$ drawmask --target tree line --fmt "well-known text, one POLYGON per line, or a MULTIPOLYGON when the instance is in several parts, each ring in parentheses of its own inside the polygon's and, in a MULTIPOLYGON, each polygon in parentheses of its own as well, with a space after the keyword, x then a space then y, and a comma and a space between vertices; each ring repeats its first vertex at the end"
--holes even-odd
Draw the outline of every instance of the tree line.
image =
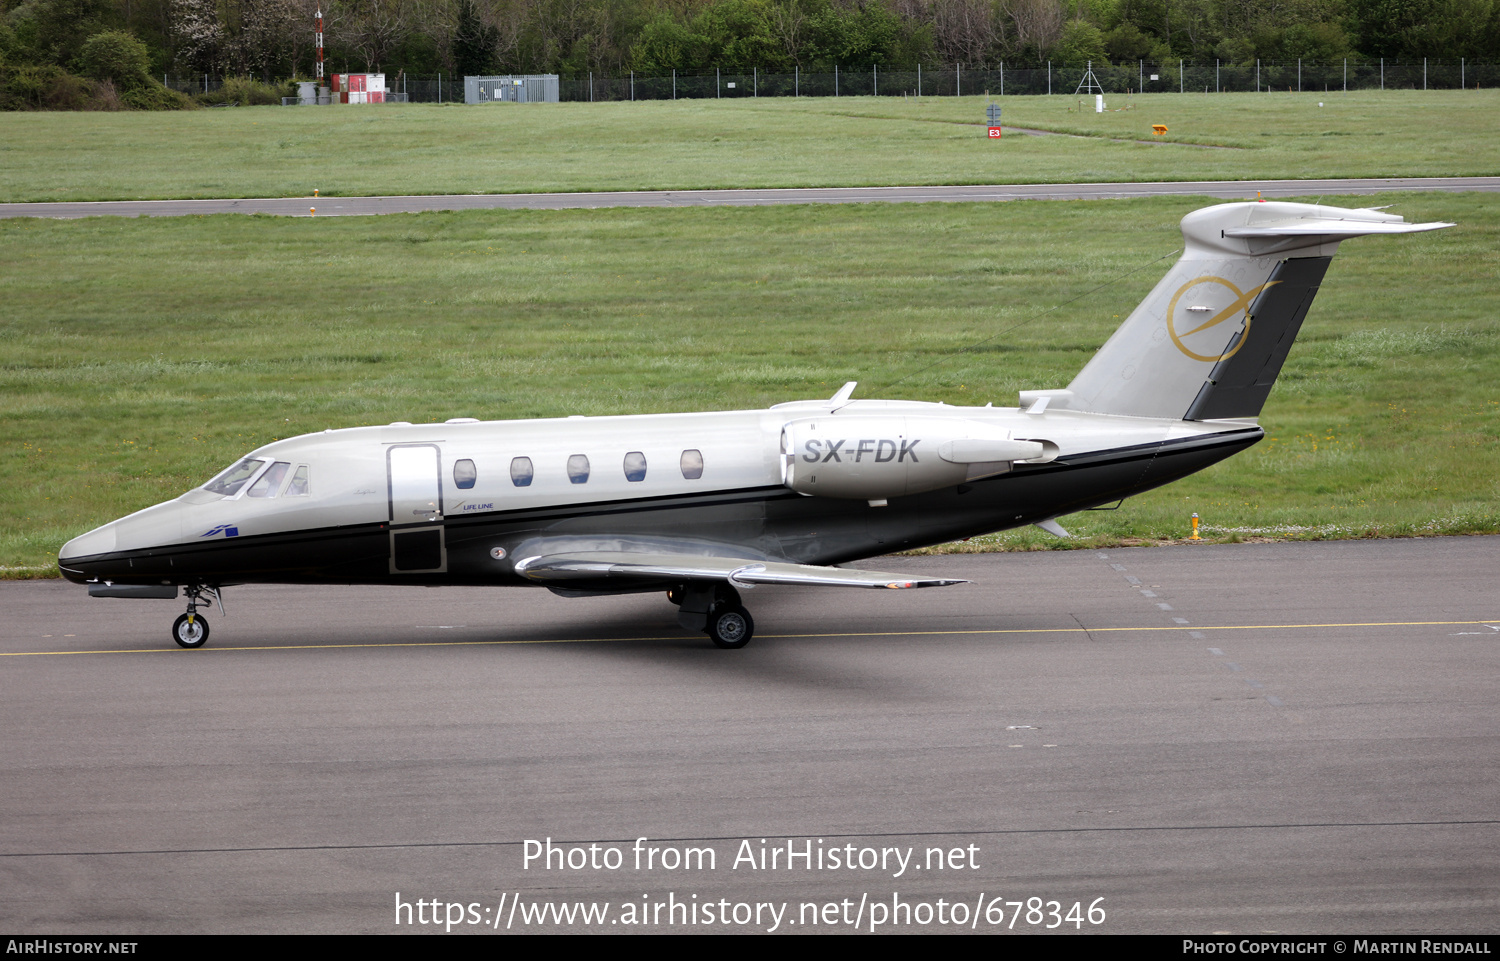
POLYGON ((835 65, 911 69, 918 64, 1015 65, 1221 59, 1227 62, 1441 57, 1500 60, 1500 0, 0 0, 0 106, 39 106, 47 83, 108 84, 127 106, 170 106, 148 91, 143 79, 177 72, 276 79, 313 73, 315 13, 324 13, 328 72, 380 71, 393 75, 548 73, 611 76, 758 68, 769 72, 828 71, 835 65))

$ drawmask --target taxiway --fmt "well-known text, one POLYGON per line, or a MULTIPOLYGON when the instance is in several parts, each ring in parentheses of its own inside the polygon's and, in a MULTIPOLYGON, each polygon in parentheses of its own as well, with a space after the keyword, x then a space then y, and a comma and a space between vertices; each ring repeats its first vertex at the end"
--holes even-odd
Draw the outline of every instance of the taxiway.
MULTIPOLYGON (((973 578, 975 584, 903 593, 767 588, 746 593, 759 633, 747 650, 726 653, 677 628, 674 609, 658 594, 565 601, 539 589, 230 588, 206 649, 179 651, 167 636, 178 602, 91 599, 65 582, 0 582, 0 918, 10 930, 35 934, 194 932, 432 932, 444 924, 400 923, 402 900, 479 905, 454 931, 585 930, 585 923, 501 923, 508 905, 592 903, 629 904, 785 903, 793 932, 807 929, 806 904, 965 903, 1032 899, 1101 906, 1107 919, 1082 931, 1188 933, 1472 933, 1492 930, 1500 898, 1500 537, 1259 544, 881 559, 880 567, 973 578), (962 864, 906 870, 731 868, 742 842, 769 845, 965 851, 962 864), (713 848, 714 869, 542 869, 524 862, 526 840, 566 844, 713 848)), ((598 931, 726 930, 659 922, 644 926, 592 925, 598 931)), ((883 928, 996 930, 928 921, 883 928)))

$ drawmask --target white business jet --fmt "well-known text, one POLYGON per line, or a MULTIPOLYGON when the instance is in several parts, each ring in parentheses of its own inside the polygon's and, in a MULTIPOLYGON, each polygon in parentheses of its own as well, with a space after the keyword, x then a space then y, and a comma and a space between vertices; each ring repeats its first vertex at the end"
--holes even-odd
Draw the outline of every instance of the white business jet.
POLYGON ((741 648, 755 630, 738 590, 764 584, 901 590, 963 583, 847 567, 864 558, 1028 524, 1065 536, 1056 517, 1121 500, 1200 470, 1261 440, 1258 416, 1340 242, 1360 235, 1423 232, 1452 224, 1410 223, 1383 211, 1278 202, 1212 205, 1183 218, 1184 253, 1176 264, 1065 389, 1022 391, 1019 408, 966 408, 934 403, 853 399, 853 382, 828 399, 781 403, 766 410, 485 422, 468 418, 326 431, 274 442, 252 452, 201 487, 68 541, 58 556, 62 573, 99 597, 187 597, 187 610, 171 628, 175 643, 192 649, 205 643, 210 629, 201 611, 230 584, 540 585, 566 597, 664 590, 686 629, 705 632, 719 648, 741 648))

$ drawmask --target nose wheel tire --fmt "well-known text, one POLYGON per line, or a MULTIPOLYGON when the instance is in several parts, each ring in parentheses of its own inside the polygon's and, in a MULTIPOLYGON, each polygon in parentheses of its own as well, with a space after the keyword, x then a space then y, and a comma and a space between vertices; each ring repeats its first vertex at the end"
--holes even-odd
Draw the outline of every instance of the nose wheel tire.
POLYGON ((202 615, 185 613, 176 620, 172 629, 172 636, 174 641, 183 648, 194 649, 201 647, 206 643, 209 635, 209 626, 206 620, 202 615))
POLYGON ((706 631, 714 645, 722 649, 740 649, 747 645, 753 636, 754 626, 751 616, 744 608, 737 605, 716 606, 709 616, 706 631))

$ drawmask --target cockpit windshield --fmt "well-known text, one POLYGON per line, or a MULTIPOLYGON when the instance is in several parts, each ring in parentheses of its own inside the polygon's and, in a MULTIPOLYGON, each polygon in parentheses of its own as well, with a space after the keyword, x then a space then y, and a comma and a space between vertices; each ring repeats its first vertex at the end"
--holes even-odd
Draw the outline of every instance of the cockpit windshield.
POLYGON ((256 458, 245 458, 228 469, 203 486, 204 490, 225 496, 233 496, 247 483, 267 461, 256 458))

